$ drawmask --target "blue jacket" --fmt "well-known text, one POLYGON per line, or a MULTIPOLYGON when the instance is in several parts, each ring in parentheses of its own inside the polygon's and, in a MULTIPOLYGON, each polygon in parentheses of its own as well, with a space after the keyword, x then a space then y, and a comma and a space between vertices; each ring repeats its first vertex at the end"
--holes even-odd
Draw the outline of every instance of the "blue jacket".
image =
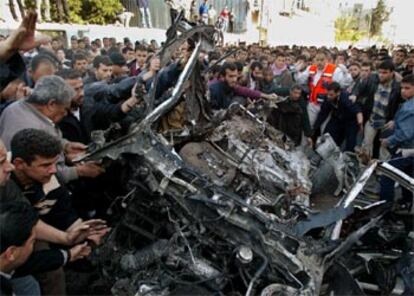
POLYGON ((403 104, 401 108, 397 113, 395 119, 395 128, 393 134, 387 139, 389 144, 390 148, 414 148, 414 97, 413 97, 403 104))
POLYGON ((209 9, 208 4, 207 4, 204 3, 200 5, 199 10, 199 15, 208 14, 209 9))
POLYGON ((221 109, 225 109, 229 107, 232 101, 234 96, 234 92, 233 89, 228 86, 228 84, 223 81, 218 81, 214 83, 212 83, 209 87, 209 96, 210 102, 212 109, 218 110, 221 109))

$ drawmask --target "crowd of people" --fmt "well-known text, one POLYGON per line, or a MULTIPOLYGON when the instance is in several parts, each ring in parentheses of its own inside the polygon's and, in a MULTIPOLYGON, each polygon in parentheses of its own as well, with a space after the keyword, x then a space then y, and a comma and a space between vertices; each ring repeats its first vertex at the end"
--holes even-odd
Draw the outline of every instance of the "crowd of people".
MULTIPOLYGON (((98 130, 106 130, 115 124, 121 133, 145 116, 144 99, 137 94, 151 91, 153 78, 158 77, 155 93, 156 103, 161 103, 176 83, 195 46, 194 41, 190 39, 182 45, 165 67, 161 67, 157 43, 131 42, 127 37, 121 42, 111 38, 95 39, 72 37, 70 46, 65 47, 62 39, 34 38, 36 13, 28 12, 18 29, 0 43, 0 221, 0 267, 1 293, 7 295, 65 295, 64 266, 88 256, 93 248, 101 244, 103 236, 110 230, 104 221, 105 203, 102 199, 102 190, 117 187, 113 180, 115 168, 106 168, 100 161, 74 162, 76 158, 86 152, 98 130), (141 92, 136 90, 138 83, 146 88, 141 92)), ((351 47, 343 51, 336 48, 289 46, 267 47, 252 44, 248 45, 217 47, 213 52, 201 52, 198 61, 207 91, 207 101, 212 112, 228 109, 235 101, 254 111, 256 101, 270 101, 285 97, 270 113, 267 119, 268 123, 283 133, 298 146, 314 146, 319 135, 328 133, 343 151, 357 151, 390 163, 413 177, 414 121, 414 50, 407 46, 390 49, 373 47, 365 49, 351 47)), ((188 122, 181 103, 170 116, 160 124, 162 129, 180 129, 188 122)), ((382 176, 380 198, 393 203, 394 182, 382 176)), ((402 205, 412 204, 412 193, 403 191, 402 205)))

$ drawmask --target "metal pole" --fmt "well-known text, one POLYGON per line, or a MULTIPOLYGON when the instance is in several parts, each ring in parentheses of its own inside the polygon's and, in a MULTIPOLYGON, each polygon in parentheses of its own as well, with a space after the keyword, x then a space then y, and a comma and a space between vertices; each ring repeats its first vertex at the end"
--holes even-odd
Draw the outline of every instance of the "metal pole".
POLYGON ((264 38, 263 23, 264 5, 264 1, 266 0, 261 0, 261 4, 259 12, 260 13, 259 28, 259 45, 262 46, 262 42, 264 38))

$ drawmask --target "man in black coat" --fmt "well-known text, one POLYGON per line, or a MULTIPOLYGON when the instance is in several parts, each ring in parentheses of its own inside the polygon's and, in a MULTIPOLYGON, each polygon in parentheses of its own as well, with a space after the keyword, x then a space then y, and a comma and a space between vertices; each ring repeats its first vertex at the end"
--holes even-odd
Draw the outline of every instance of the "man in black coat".
POLYGON ((70 110, 68 110, 68 113, 58 124, 64 138, 70 141, 73 141, 85 144, 88 144, 89 138, 82 125, 80 115, 80 110, 82 106, 84 94, 82 77, 80 72, 70 69, 63 69, 56 74, 63 78, 67 84, 69 84, 75 91, 75 97, 72 98, 70 110))
POLYGON ((132 91, 134 85, 136 81, 136 77, 128 77, 118 83, 113 84, 109 84, 103 81, 90 84, 85 87, 85 93, 84 102, 81 109, 81 122, 88 135, 95 130, 104 130, 109 128, 112 122, 113 123, 121 122, 134 108, 140 101, 140 98, 136 98, 132 91))
POLYGON ((302 143, 302 135, 306 136, 308 144, 312 144, 311 136, 312 132, 310 126, 308 114, 306 110, 306 103, 302 96, 302 88, 298 85, 293 85, 290 91, 289 98, 285 101, 278 104, 278 108, 273 110, 268 119, 269 123, 277 129, 281 131, 293 141, 297 147, 302 143))
POLYGON ((356 96, 355 102, 359 105, 362 111, 363 115, 364 125, 368 120, 372 110, 373 102, 373 98, 378 85, 378 76, 372 73, 372 63, 362 63, 361 65, 359 77, 358 82, 352 90, 351 94, 356 96))
POLYGON ((314 125, 314 130, 316 134, 320 131, 322 124, 330 117, 322 133, 329 133, 332 137, 337 145, 340 147, 345 140, 345 151, 353 151, 356 144, 356 139, 358 131, 362 131, 363 126, 362 113, 359 105, 353 103, 349 98, 347 93, 342 91, 339 83, 334 82, 327 86, 327 98, 323 103, 320 111, 314 125))

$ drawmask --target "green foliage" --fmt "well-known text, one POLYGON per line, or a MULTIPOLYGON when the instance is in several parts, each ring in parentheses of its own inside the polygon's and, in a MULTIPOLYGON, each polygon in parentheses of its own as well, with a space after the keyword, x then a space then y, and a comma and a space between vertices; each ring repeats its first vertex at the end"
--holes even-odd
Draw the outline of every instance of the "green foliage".
MULTIPOLYGON (((120 0, 67 0, 69 7, 69 18, 71 23, 77 23, 82 24, 86 23, 95 24, 111 24, 115 22, 117 14, 121 13, 123 8, 120 0)), ((56 1, 51 0, 50 3, 51 17, 53 21, 58 21, 58 18, 56 1)), ((24 0, 26 8, 35 9, 35 0, 24 0)))
POLYGON ((26 9, 33 9, 33 11, 36 7, 36 3, 35 0, 24 0, 23 3, 26 9))
POLYGON ((366 34, 366 32, 359 30, 358 25, 358 21, 355 17, 351 17, 347 16, 348 17, 340 17, 336 19, 335 24, 335 40, 336 42, 340 42, 347 41, 356 42, 362 39, 366 34))
POLYGON ((82 12, 82 0, 68 0, 69 10, 69 18, 72 23, 76 23, 83 24, 84 22, 81 12, 82 12))
POLYGON ((122 11, 123 7, 120 0, 82 0, 82 12, 83 20, 88 23, 99 24, 103 24, 114 23, 116 19, 116 15, 122 11))
POLYGON ((390 10, 388 10, 385 4, 385 0, 379 0, 376 7, 372 10, 371 16, 367 18, 367 22, 369 23, 369 33, 370 37, 377 36, 381 35, 382 26, 384 22, 388 21, 390 14, 390 10))

